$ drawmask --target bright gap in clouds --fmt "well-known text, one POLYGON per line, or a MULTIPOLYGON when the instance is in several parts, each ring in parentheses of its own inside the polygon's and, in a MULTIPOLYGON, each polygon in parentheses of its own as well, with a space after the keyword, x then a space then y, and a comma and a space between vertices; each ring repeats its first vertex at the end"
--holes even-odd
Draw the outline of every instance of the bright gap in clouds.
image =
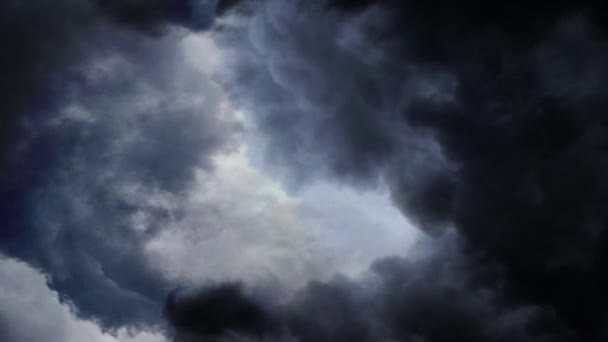
MULTIPOLYGON (((239 121, 243 129, 240 144, 228 152, 223 151, 214 157, 214 170, 199 169, 192 186, 184 197, 159 190, 125 187, 120 196, 170 213, 170 224, 157 232, 145 245, 148 262, 167 278, 186 286, 199 286, 208 282, 231 280, 244 282, 253 287, 272 289, 276 300, 284 300, 312 279, 328 279, 338 273, 357 277, 374 259, 391 255, 405 255, 419 234, 392 204, 386 189, 359 190, 319 181, 297 191, 286 191, 281 183, 262 169, 254 152, 261 139, 256 139, 246 121, 246 115, 233 110, 225 99, 216 115, 239 121)), ((66 303, 60 301, 57 293, 48 288, 45 276, 27 264, 9 259, 0 260, 0 299, 0 304, 11 317, 0 317, 0 327, 7 327, 9 341, 35 341, 150 342, 163 341, 162 335, 149 332, 140 332, 133 336, 123 328, 113 335, 103 332, 95 322, 78 319, 66 303)), ((222 53, 207 35, 189 34, 183 38, 183 47, 190 62, 204 75, 213 75, 222 62, 222 53)), ((129 227, 143 234, 154 226, 154 217, 147 215, 148 211, 137 211, 129 219, 129 227)), ((80 112, 69 112, 83 120, 80 112)))
MULTIPOLYGON (((172 227, 162 232, 146 246, 152 264, 157 265, 169 278, 192 284, 208 281, 239 280, 254 284, 272 282, 288 294, 313 279, 326 279, 337 273, 355 276, 365 270, 374 259, 391 255, 405 255, 417 236, 417 231, 392 204, 386 189, 358 190, 325 182, 316 182, 298 191, 285 191, 281 183, 258 167, 254 144, 259 143, 246 119, 246 114, 233 112, 234 117, 239 118, 244 129, 240 146, 230 153, 215 156, 215 170, 210 171, 200 170, 186 200, 179 205, 180 213, 173 218, 172 227), (252 155, 257 163, 250 162, 252 155)), ((214 74, 221 64, 222 52, 207 35, 191 34, 183 40, 186 55, 197 68, 207 74, 214 74)))
POLYGON ((391 204, 386 192, 362 192, 326 183, 318 183, 300 192, 293 194, 285 192, 279 184, 252 166, 248 161, 243 147, 237 152, 216 157, 216 169, 212 172, 199 171, 197 181, 183 207, 181 215, 173 219, 173 226, 163 232, 147 245, 150 260, 171 278, 187 283, 198 284, 207 281, 240 280, 253 284, 272 282, 288 293, 313 279, 326 279, 337 273, 355 276, 367 268, 374 259, 390 255, 405 255, 416 237, 415 230, 391 204))

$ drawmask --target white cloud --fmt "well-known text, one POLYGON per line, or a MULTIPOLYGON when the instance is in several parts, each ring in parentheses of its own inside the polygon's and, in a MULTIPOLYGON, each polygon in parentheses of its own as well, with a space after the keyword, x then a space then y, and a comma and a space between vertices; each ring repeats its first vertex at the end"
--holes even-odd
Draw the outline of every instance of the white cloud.
POLYGON ((4 342, 104 342, 161 342, 166 341, 162 335, 151 332, 130 332, 123 328, 114 336, 103 332, 94 322, 77 319, 67 306, 60 303, 57 293, 48 288, 45 276, 30 266, 22 262, 4 258, 0 258, 0 326, 3 330, 0 336, 9 340, 4 342))
POLYGON ((326 183, 318 183, 304 191, 288 194, 273 180, 250 165, 243 146, 239 152, 215 157, 215 168, 212 172, 200 170, 196 182, 184 207, 182 216, 173 220, 173 227, 162 232, 146 246, 150 261, 170 277, 188 283, 199 284, 205 281, 241 280, 251 283, 272 281, 278 283, 280 288, 288 293, 313 279, 325 279, 338 272, 354 276, 365 270, 375 258, 391 255, 405 255, 417 236, 416 231, 392 204, 386 191, 358 191, 326 183))

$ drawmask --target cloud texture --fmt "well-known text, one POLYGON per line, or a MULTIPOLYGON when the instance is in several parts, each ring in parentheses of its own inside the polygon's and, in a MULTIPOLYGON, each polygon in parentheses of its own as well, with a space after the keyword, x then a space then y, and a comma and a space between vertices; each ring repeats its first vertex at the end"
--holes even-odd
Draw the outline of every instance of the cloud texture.
MULTIPOLYGON (((260 153, 266 157, 266 167, 298 184, 320 177, 364 187, 383 179, 390 183, 394 202, 430 236, 443 236, 453 228, 458 238, 441 238, 453 242, 431 244, 432 254, 417 262, 393 260, 379 261, 371 268, 380 278, 380 288, 370 299, 354 290, 369 291, 370 284, 347 281, 312 285, 277 315, 288 335, 303 341, 372 340, 425 341, 600 341, 607 338, 605 300, 606 188, 605 91, 606 30, 602 4, 593 2, 521 3, 488 4, 475 1, 368 1, 355 4, 340 2, 269 1, 252 6, 252 17, 225 23, 222 42, 234 51, 224 79, 234 101, 245 109, 266 142, 260 153)), ((227 325, 226 330, 239 331, 238 327, 227 325)))
MULTIPOLYGON (((0 5, 0 38, 5 47, 0 55, 0 109, 3 113, 0 131, 0 252, 10 258, 22 260, 45 274, 49 286, 76 315, 115 332, 124 327, 155 328, 169 321, 168 336, 179 342, 215 340, 340 341, 521 341, 548 342, 603 341, 608 338, 606 300, 608 245, 607 120, 608 58, 606 6, 598 1, 515 2, 362 0, 172 1, 8 1, 0 5), (337 224, 344 235, 357 235, 348 226, 371 217, 363 210, 352 215, 338 205, 321 208, 314 202, 327 203, 328 190, 307 192, 320 184, 348 187, 362 192, 388 188, 393 204, 426 235, 409 255, 378 258, 362 276, 341 276, 309 282, 290 299, 275 295, 283 290, 281 282, 251 282, 256 265, 275 265, 313 254, 303 272, 273 266, 273 271, 298 283, 335 269, 298 241, 312 232, 291 228, 337 224), (200 56, 218 63, 220 85, 183 50, 184 38, 205 30, 222 51, 220 57, 211 48, 200 56), (230 274, 234 281, 212 276, 193 287, 183 283, 183 275, 198 272, 191 264, 205 264, 204 274, 230 274), (201 237, 218 227, 230 227, 215 246, 183 242, 191 236, 201 237), (223 169, 216 156, 237 151, 245 144, 248 160, 223 169), (174 240, 193 250, 182 257, 170 247, 174 240), (277 191, 266 177, 278 178, 289 192, 277 191), (166 266, 152 254, 171 252, 166 266), (276 247, 290 257, 272 258, 276 247), (182 225, 202 226, 191 235, 182 225), (311 218, 294 220, 307 210, 311 218), (289 195, 304 201, 293 204, 289 195), (265 198, 263 188, 274 189, 265 198)), ((352 249, 361 249, 364 261, 383 255, 370 239, 352 239, 352 249)), ((0 337, 11 340, 26 330, 2 329, 0 337)), ((5 309, 0 312, 0 327, 7 322, 5 309)), ((343 266, 354 253, 343 251, 343 266)), ((396 254, 392 244, 385 254, 396 254)))
MULTIPOLYGON (((238 129, 230 118, 222 115, 222 94, 208 77, 191 66, 181 52, 179 27, 158 37, 115 22, 125 19, 138 24, 146 14, 138 10, 132 15, 117 9, 108 15, 96 1, 36 1, 26 3, 15 1, 3 2, 1 38, 5 45, 0 67, 4 76, 0 82, 3 119, 0 158, 3 178, 0 184, 2 225, 0 248, 6 255, 24 260, 49 274, 49 284, 85 318, 96 318, 106 329, 127 325, 158 324, 161 316, 161 301, 172 286, 152 270, 142 254, 143 244, 167 223, 172 201, 182 193, 193 178, 195 168, 211 168, 209 155, 230 146, 233 133, 238 129), (137 220, 147 222, 142 229, 135 229, 137 220)), ((155 25, 166 25, 159 19, 155 25)))

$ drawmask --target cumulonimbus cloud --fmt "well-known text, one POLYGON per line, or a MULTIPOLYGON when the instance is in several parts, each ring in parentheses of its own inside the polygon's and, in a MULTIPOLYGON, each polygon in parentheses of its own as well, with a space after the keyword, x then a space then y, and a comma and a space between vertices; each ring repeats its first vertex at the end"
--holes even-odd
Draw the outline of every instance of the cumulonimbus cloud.
POLYGON ((600 75, 606 75, 606 29, 602 5, 594 2, 514 4, 489 4, 476 1, 366 1, 347 7, 348 2, 270 1, 254 6, 251 18, 227 22, 222 40, 234 52, 224 79, 234 101, 244 108, 268 143, 263 150, 271 167, 288 170, 288 182, 302 182, 315 177, 325 177, 349 184, 369 185, 379 178, 389 181, 395 203, 426 232, 437 237, 454 228, 457 233, 457 256, 441 252, 447 246, 437 243, 437 253, 411 266, 400 267, 400 262, 380 261, 372 269, 385 271, 380 291, 368 302, 365 295, 352 294, 357 285, 313 284, 280 314, 284 329, 300 341, 372 340, 435 341, 601 341, 607 337, 604 288, 606 284, 606 183, 602 176, 606 171, 606 85, 600 75), (455 260, 462 260, 467 267, 448 266, 455 260), (387 311, 377 302, 389 299, 387 311))

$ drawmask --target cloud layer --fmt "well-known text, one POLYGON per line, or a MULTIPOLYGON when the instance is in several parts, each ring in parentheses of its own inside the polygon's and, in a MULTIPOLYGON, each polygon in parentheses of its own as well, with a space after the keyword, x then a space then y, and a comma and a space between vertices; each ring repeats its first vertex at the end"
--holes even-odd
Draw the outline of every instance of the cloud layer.
POLYGON ((325 279, 338 269, 354 275, 375 257, 389 253, 405 253, 413 238, 409 231, 395 232, 405 222, 381 194, 371 192, 364 194, 325 183, 295 199, 271 180, 250 165, 241 142, 244 127, 212 73, 223 57, 206 34, 197 31, 209 28, 214 5, 219 12, 228 14, 233 3, 196 2, 205 13, 194 12, 195 1, 178 6, 172 2, 51 2, 40 0, 26 4, 10 3, 3 5, 5 19, 1 34, 11 48, 3 56, 2 103, 4 124, 0 154, 2 162, 0 251, 9 257, 24 261, 45 275, 49 286, 79 319, 91 320, 105 330, 152 329, 163 327, 162 306, 166 296, 176 287, 211 281, 242 280, 259 287, 260 291, 281 299, 312 279, 325 279), (352 251, 349 245, 373 230, 391 226, 392 234, 379 237, 363 249, 352 251), (346 236, 339 232, 339 225, 349 225, 354 233, 346 236), (316 201, 317 196, 335 197, 324 202, 316 201), (352 217, 343 217, 343 211, 357 211, 352 217), (193 24, 199 16, 208 21, 193 24))
MULTIPOLYGON (((488 4, 480 1, 278 1, 71 1, 36 0, 25 3, 11 0, 0 5, 0 38, 6 47, 0 57, 0 107, 3 113, 0 131, 0 215, 0 251, 9 258, 2 266, 40 285, 42 271, 49 286, 75 314, 117 334, 125 327, 153 329, 163 325, 163 302, 170 337, 178 341, 263 339, 293 341, 603 341, 608 337, 606 303, 607 189, 606 122, 608 59, 606 6, 597 1, 488 4), (409 230, 411 221, 426 235, 405 258, 413 235, 396 235, 393 224, 409 230), (387 186, 393 204, 407 219, 397 219, 378 195, 387 186), (366 238, 375 224, 388 229, 384 238, 366 238), (185 47, 195 39, 208 40, 194 53, 185 47), (334 258, 323 253, 330 245, 337 254, 334 258), (220 85, 209 70, 219 68, 220 85), (193 33, 211 29, 205 39, 193 33)), ((12 309, 0 311, 0 323, 10 327, 15 320, 6 313, 22 311, 19 297, 4 299, 12 309)), ((27 328, 2 329, 3 339, 25 339, 27 328)), ((40 327, 59 340, 66 337, 65 330, 40 327)), ((38 285, 32 292, 49 291, 38 285)))
MULTIPOLYGON (((605 284, 606 190, 605 91, 602 75, 606 74, 606 28, 601 4, 592 2, 491 5, 474 1, 452 2, 368 1, 352 6, 344 2, 269 1, 253 6, 251 17, 226 22, 220 41, 233 52, 224 79, 234 101, 242 107, 265 140, 260 152, 267 168, 299 186, 320 177, 358 186, 374 186, 380 179, 389 182, 395 204, 430 236, 441 236, 452 227, 463 243, 436 244, 434 253, 411 266, 402 266, 400 261, 379 261, 372 269, 379 270, 383 291, 373 293, 371 303, 359 301, 366 296, 352 294, 351 287, 368 285, 312 284, 279 315, 284 328, 299 340, 369 340, 440 341, 462 340, 479 341, 525 340, 554 341, 599 341, 606 338, 605 284), (385 299, 391 299, 388 311, 372 309, 385 299), (295 322, 291 317, 300 311, 304 313, 295 322), (441 279, 433 277, 444 266, 441 279), (368 333, 378 326, 382 334, 368 333), (455 255, 443 251, 455 247, 455 255)), ((228 323, 226 330, 239 331, 228 323)))
MULTIPOLYGON (((179 27, 160 38, 117 24, 114 19, 124 12, 108 14, 95 2, 40 0, 25 4, 10 1, 2 5, 2 39, 7 45, 1 65, 4 76, 1 82, 3 121, 1 164, 2 173, 0 210, 3 219, 0 248, 7 255, 26 261, 48 274, 51 287, 60 293, 61 299, 72 303, 82 317, 95 319, 108 329, 125 325, 158 324, 161 316, 161 302, 173 285, 152 270, 142 253, 144 243, 168 222, 168 208, 162 200, 179 197, 194 177, 195 169, 211 167, 209 158, 213 153, 230 147, 233 134, 239 129, 229 116, 222 115, 222 93, 212 81, 188 62, 181 49, 179 27), (149 223, 135 230, 133 220, 144 219, 149 223)), ((146 15, 139 10, 134 15, 146 15)))

